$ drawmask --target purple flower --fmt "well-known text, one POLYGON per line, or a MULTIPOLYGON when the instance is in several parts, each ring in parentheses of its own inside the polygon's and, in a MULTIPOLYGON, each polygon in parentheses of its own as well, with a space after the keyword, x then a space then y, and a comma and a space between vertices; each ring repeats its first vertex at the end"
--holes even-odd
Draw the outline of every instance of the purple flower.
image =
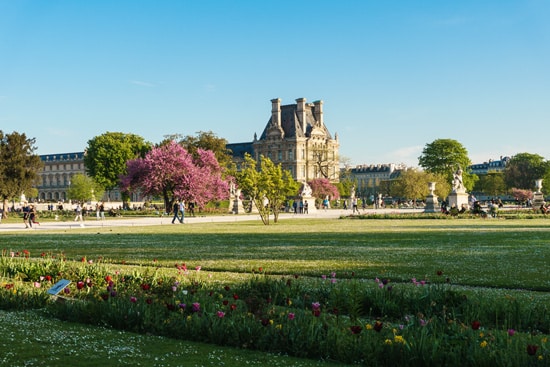
POLYGON ((133 303, 136 303, 137 302, 137 298, 135 296, 131 296, 133 297, 130 297, 130 301, 133 303))
POLYGON ((200 310, 200 303, 196 302, 192 304, 192 312, 199 312, 200 310))
POLYGON ((222 311, 217 311, 217 315, 219 318, 223 318, 225 315, 226 314, 222 311))
POLYGON ((295 318, 295 314, 293 313, 289 313, 288 315, 288 319, 290 320, 294 320, 295 318))

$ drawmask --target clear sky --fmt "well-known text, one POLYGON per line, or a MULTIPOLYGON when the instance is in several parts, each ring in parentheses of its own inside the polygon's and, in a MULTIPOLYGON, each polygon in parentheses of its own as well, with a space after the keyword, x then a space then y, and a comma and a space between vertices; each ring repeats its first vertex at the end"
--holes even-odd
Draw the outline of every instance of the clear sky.
POLYGON ((474 164, 522 152, 537 153, 550 160, 550 0, 387 0, 265 0, 0 0, 0 129, 6 132, 19 131, 36 138, 37 154, 83 151, 89 139, 109 131, 135 133, 156 144, 169 134, 193 135, 198 131, 211 131, 233 143, 251 141, 255 132, 260 135, 271 115, 271 98, 282 98, 282 104, 291 104, 303 96, 310 102, 323 99, 325 122, 332 134, 338 133, 342 154, 354 164, 403 163, 416 166, 423 147, 438 138, 453 138, 465 146, 474 164))

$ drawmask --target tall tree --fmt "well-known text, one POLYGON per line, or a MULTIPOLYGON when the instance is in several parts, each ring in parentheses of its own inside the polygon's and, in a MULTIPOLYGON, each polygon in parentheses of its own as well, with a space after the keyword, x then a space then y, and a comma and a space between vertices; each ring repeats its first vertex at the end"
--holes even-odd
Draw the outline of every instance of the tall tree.
POLYGON ((472 164, 465 147, 457 141, 452 139, 437 139, 431 143, 427 144, 423 150, 422 154, 419 158, 419 164, 425 171, 436 174, 441 174, 451 183, 453 179, 453 174, 459 167, 464 171, 462 176, 464 185, 468 191, 472 189, 477 179, 477 175, 467 172, 467 168, 472 164))
POLYGON ((402 171, 398 178, 392 181, 390 192, 392 196, 405 198, 414 200, 415 202, 419 199, 421 200, 425 199, 429 192, 428 185, 429 182, 436 182, 436 193, 439 197, 444 198, 449 194, 450 188, 450 184, 446 181, 446 177, 440 174, 435 174, 410 168, 402 171))
POLYGON ((68 195, 69 199, 75 200, 81 202, 86 202, 90 200, 96 199, 100 199, 103 195, 103 188, 94 181, 94 179, 84 174, 76 174, 72 176, 69 189, 68 190, 68 195))
POLYGON ((3 212, 2 216, 6 219, 8 211, 9 200, 19 196, 25 192, 29 192, 38 179, 38 173, 43 165, 39 156, 34 154, 35 149, 35 138, 27 138, 24 133, 13 132, 9 135, 0 130, 0 195, 3 205, 3 212))
POLYGON ((270 212, 273 212, 274 222, 277 222, 280 211, 288 197, 296 195, 300 186, 293 178, 289 171, 283 170, 280 164, 276 165, 268 158, 263 156, 260 157, 260 170, 257 169, 257 162, 248 154, 246 153, 243 168, 237 174, 237 183, 243 194, 249 197, 258 210, 261 218, 264 224, 268 226, 270 212))
POLYGON ((480 175, 479 178, 474 187, 474 191, 481 192, 488 195, 498 196, 498 195, 507 193, 506 186, 504 178, 504 172, 499 172, 493 171, 488 173, 485 175, 480 175))
POLYGON ((105 188, 108 192, 118 186, 120 176, 126 174, 126 164, 129 160, 144 156, 151 148, 151 143, 146 142, 142 137, 134 134, 127 134, 119 132, 107 132, 89 140, 84 157, 84 162, 87 173, 100 185, 105 188))
POLYGON ((221 167, 230 168, 232 161, 232 155, 230 150, 226 147, 228 143, 226 139, 218 137, 216 134, 211 131, 203 132, 205 131, 198 131, 195 136, 189 135, 182 138, 179 143, 191 154, 196 157, 199 149, 212 151, 221 167))
POLYGON ((543 157, 537 154, 525 153, 519 153, 512 157, 506 166, 504 173, 504 179, 508 188, 529 189, 529 190, 534 188, 536 179, 544 178, 549 175, 550 169, 550 161, 546 161, 543 157))
POLYGON ((222 178, 223 168, 219 166, 213 152, 200 149, 196 152, 198 157, 194 157, 180 145, 173 141, 154 148, 143 157, 127 161, 127 174, 121 177, 121 186, 123 190, 140 190, 143 195, 162 196, 167 210, 172 207, 175 200, 183 200, 196 203, 200 208, 210 201, 228 198, 229 183, 222 178))

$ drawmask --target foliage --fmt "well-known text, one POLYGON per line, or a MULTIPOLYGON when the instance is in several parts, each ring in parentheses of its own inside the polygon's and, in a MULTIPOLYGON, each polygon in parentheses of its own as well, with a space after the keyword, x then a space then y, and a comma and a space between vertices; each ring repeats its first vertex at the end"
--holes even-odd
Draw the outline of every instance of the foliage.
POLYGON ((24 193, 28 193, 36 182, 38 178, 38 172, 42 167, 42 163, 39 157, 34 154, 35 148, 35 138, 27 138, 24 133, 13 132, 10 134, 6 134, 0 129, 0 200, 2 200, 3 206, 2 217, 7 219, 8 207, 8 201, 17 197, 24 193))
POLYGON ((227 198, 228 194, 228 183, 222 179, 222 170, 212 152, 198 149, 196 159, 180 145, 173 142, 154 148, 143 157, 128 161, 127 166, 128 174, 121 177, 121 185, 124 190, 140 190, 143 195, 161 195, 167 208, 171 208, 174 201, 179 199, 189 202, 194 202, 200 208, 204 207, 209 201, 227 198))
POLYGON ((480 175, 479 178, 474 187, 473 191, 484 193, 488 195, 498 196, 507 193, 506 185, 504 179, 504 172, 497 172, 491 171, 484 175, 480 175))
POLYGON ((217 137, 218 136, 211 131, 197 131, 196 136, 188 135, 182 138, 179 142, 186 150, 196 158, 198 158, 198 151, 199 149, 212 151, 214 154, 220 166, 229 169, 232 164, 232 156, 231 151, 226 148, 228 143, 226 139, 217 137))
POLYGON ((103 188, 96 183, 94 179, 84 174, 76 174, 72 176, 70 186, 68 190, 68 197, 69 199, 78 201, 82 203, 95 199, 100 199, 103 195, 103 188))
POLYGON ((336 186, 330 182, 327 178, 317 178, 319 179, 314 179, 308 182, 312 190, 312 197, 323 199, 328 196, 330 200, 338 199, 340 195, 336 186))
POLYGON ((444 198, 447 196, 450 190, 450 186, 443 175, 439 174, 435 174, 424 171, 421 171, 410 167, 409 169, 401 171, 399 177, 392 181, 390 192, 392 196, 402 198, 416 200, 418 199, 423 200, 429 193, 428 182, 436 182, 436 193, 439 197, 444 198))
POLYGON ((529 199, 533 199, 533 192, 530 190, 520 189, 516 188, 512 188, 510 191, 511 195, 522 203, 523 203, 529 199))
POLYGON ((268 226, 270 213, 273 213, 275 224, 278 220, 278 216, 287 198, 297 194, 298 187, 298 183, 294 181, 289 171, 283 170, 280 164, 276 165, 267 157, 261 156, 260 161, 260 170, 257 170, 257 162, 248 154, 246 153, 243 167, 236 177, 238 186, 242 191, 243 195, 249 197, 253 204, 257 209, 264 224, 268 226))
POLYGON ((451 139, 437 139, 431 143, 427 144, 423 150, 422 154, 419 158, 419 165, 424 168, 427 172, 443 175, 448 183, 453 181, 453 173, 460 167, 463 171, 463 181, 465 186, 468 191, 472 189, 477 179, 476 175, 466 172, 466 168, 471 165, 471 161, 465 148, 462 144, 455 140, 451 139))
POLYGON ((129 160, 144 156, 151 148, 151 144, 138 135, 118 132, 107 132, 89 140, 84 157, 84 163, 88 174, 100 185, 104 188, 109 191, 118 186, 120 176, 126 174, 126 164, 129 160))
POLYGON ((525 153, 519 153, 512 157, 506 166, 504 172, 504 177, 507 187, 511 188, 528 189, 530 190, 534 188, 536 179, 541 179, 550 173, 550 161, 546 161, 543 157, 537 154, 525 153))

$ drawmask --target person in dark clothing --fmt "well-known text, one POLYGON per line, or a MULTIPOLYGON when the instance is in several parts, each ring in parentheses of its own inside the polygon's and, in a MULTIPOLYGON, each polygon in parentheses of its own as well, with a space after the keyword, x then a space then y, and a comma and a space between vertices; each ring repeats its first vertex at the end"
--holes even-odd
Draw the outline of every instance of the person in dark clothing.
POLYGON ((176 220, 179 222, 179 215, 178 217, 179 211, 179 201, 175 201, 173 205, 172 212, 173 210, 173 218, 171 223, 174 224, 176 220))

